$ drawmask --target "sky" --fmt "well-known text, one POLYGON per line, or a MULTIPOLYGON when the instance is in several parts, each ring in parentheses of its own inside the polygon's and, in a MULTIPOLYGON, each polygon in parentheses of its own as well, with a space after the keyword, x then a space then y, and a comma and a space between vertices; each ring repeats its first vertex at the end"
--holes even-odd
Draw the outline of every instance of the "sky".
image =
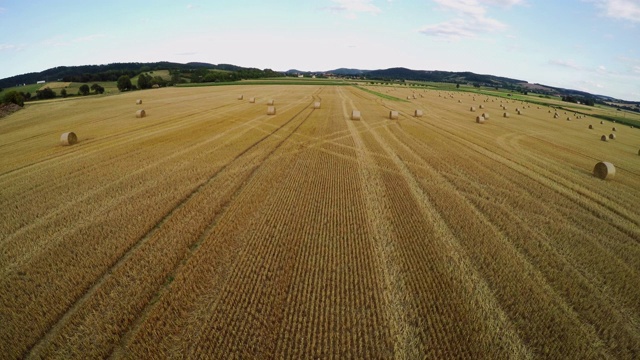
POLYGON ((154 61, 222 63, 282 71, 293 69, 308 71, 324 71, 338 68, 379 69, 402 67, 420 70, 468 71, 520 79, 528 82, 579 90, 640 102, 640 0, 245 0, 227 1, 133 0, 83 1, 69 0, 0 0, 0 78, 62 66, 154 61))

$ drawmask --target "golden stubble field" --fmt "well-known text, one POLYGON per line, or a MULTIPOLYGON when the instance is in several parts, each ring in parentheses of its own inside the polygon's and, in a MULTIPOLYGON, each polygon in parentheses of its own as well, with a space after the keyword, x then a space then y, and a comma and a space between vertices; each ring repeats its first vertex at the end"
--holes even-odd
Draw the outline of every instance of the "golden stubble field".
POLYGON ((379 87, 372 90, 401 98, 418 95, 407 102, 389 101, 354 87, 272 85, 162 89, 33 105, 0 121, 0 358, 31 358, 462 358, 469 359, 600 358, 631 359, 640 357, 640 130, 617 125, 616 140, 601 143, 600 136, 610 134, 613 124, 593 119, 554 119, 547 107, 470 94, 379 87), (606 182, 591 176, 594 165, 600 160, 614 162, 618 174, 606 182), (61 133, 75 131, 80 142, 72 146, 59 145, 61 133), (274 98, 277 115, 266 116, 266 102, 274 98), (484 111, 491 114, 486 124, 476 124, 475 117, 484 111), (361 121, 349 120, 353 109, 361 111, 361 121), (389 110, 399 110, 399 120, 388 120, 389 110), (134 118, 138 108, 146 109, 147 118, 134 118), (500 104, 508 107, 511 118, 503 118, 500 104), (412 117, 415 109, 424 110, 424 117, 412 117))

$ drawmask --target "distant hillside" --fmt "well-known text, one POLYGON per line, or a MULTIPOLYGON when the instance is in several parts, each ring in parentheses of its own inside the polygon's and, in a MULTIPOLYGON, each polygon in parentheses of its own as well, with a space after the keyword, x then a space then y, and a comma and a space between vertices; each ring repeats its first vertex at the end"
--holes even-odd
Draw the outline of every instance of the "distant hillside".
POLYGON ((247 68, 226 64, 214 65, 214 64, 194 62, 185 64, 169 62, 155 62, 151 63, 116 63, 101 65, 68 66, 61 66, 42 71, 18 75, 3 79, 0 79, 0 88, 6 88, 22 84, 33 84, 39 81, 44 81, 48 82, 55 81, 91 82, 104 81, 116 81, 119 76, 124 75, 128 75, 132 77, 142 72, 147 72, 157 70, 179 70, 183 71, 203 69, 214 69, 232 71, 248 70, 247 68))
POLYGON ((328 71, 303 71, 292 69, 285 72, 277 72, 267 69, 263 70, 242 67, 230 64, 214 64, 199 62, 193 62, 185 64, 169 62, 154 62, 152 63, 117 63, 102 65, 62 66, 35 73, 22 74, 0 80, 0 88, 7 88, 22 84, 33 84, 43 80, 49 82, 54 81, 81 82, 116 81, 119 76, 126 75, 133 77, 143 72, 148 72, 156 70, 178 70, 182 77, 192 82, 229 81, 252 78, 282 76, 312 75, 325 76, 350 77, 384 81, 423 81, 465 84, 472 84, 476 86, 495 87, 517 91, 525 91, 548 95, 562 96, 570 101, 582 101, 586 99, 593 99, 598 102, 605 103, 615 103, 638 112, 640 103, 620 100, 601 95, 595 95, 580 91, 552 87, 539 84, 531 84, 523 80, 469 72, 459 72, 416 70, 400 67, 375 70, 367 70, 348 68, 340 68, 328 71), (223 70, 235 73, 235 77, 226 77, 222 79, 217 79, 215 74, 207 74, 207 70, 223 70))
POLYGON ((505 87, 505 85, 513 86, 526 81, 489 75, 476 74, 471 72, 457 72, 437 71, 415 70, 400 67, 381 70, 370 71, 366 73, 367 78, 371 79, 386 80, 395 80, 400 79, 404 80, 421 81, 446 82, 453 83, 477 83, 486 86, 498 86, 505 87))

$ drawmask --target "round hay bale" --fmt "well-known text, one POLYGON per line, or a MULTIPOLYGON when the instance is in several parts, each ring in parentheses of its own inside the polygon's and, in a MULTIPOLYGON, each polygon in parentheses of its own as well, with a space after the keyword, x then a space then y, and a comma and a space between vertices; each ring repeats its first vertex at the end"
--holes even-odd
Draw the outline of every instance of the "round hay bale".
POLYGON ((276 114, 276 110, 275 106, 269 106, 267 110, 267 115, 274 115, 276 114))
POLYGON ((470 109, 470 111, 474 112, 475 110, 476 112, 476 108, 473 106, 471 106, 470 109))
POLYGON ((508 118, 510 116, 508 112, 504 112, 503 115, 504 118, 508 118))
POLYGON ((389 118, 392 120, 397 120, 399 115, 398 111, 393 110, 389 112, 389 118))
POLYGON ((321 107, 321 103, 319 102, 314 102, 314 109, 319 109, 321 107))
POLYGON ((407 99, 410 100, 412 98, 409 96, 407 96, 407 99))
POLYGON ((616 127, 614 127, 613 126, 612 131, 617 131, 616 127))
POLYGON ((603 121, 600 121, 600 124, 604 124, 603 121))
POLYGON ((239 95, 237 99, 239 100, 243 100, 243 95, 239 95))
POLYGON ((609 135, 609 139, 614 140, 616 139, 616 135, 612 133, 609 135))
POLYGON ((593 129, 593 126, 591 125, 588 126, 589 129, 593 129))
POLYGON ((480 104, 482 105, 479 105, 480 110, 481 109, 484 109, 484 105, 480 104))
POLYGON ((77 143, 77 137, 75 133, 73 132, 66 132, 61 135, 60 140, 62 145, 65 146, 72 145, 77 143))
POLYGON ((143 118, 147 115, 146 114, 145 110, 141 109, 136 112, 136 118, 143 118))
POLYGON ((272 99, 268 101, 267 104, 268 105, 273 106, 275 102, 276 101, 272 99))
POLYGON ((419 109, 415 110, 414 115, 416 117, 422 117, 423 115, 423 111, 421 110, 417 110, 419 109))
POLYGON ((606 135, 602 135, 601 137, 601 141, 602 141, 606 142, 607 140, 607 136, 606 135))
POLYGON ((251 97, 249 100, 249 103, 255 103, 256 99, 255 97, 251 97))
POLYGON ((558 117, 560 116, 556 113, 555 115, 554 113, 554 119, 560 118, 558 117))
POLYGON ((613 164, 608 162, 598 162, 595 166, 593 172, 594 176, 604 180, 606 179, 610 179, 614 177, 616 172, 615 168, 613 164))
POLYGON ((485 123, 485 118, 482 116, 477 116, 476 119, 476 123, 483 124, 485 123))
POLYGON ((458 99, 458 103, 461 103, 463 101, 459 100, 458 99))
POLYGON ((490 116, 488 112, 483 113, 482 116, 486 119, 484 120, 488 120, 490 116))
POLYGON ((136 102, 137 106, 138 105, 142 104, 142 100, 141 99, 137 99, 136 102))
POLYGON ((520 108, 516 108, 516 112, 520 112, 520 108))
POLYGON ((568 121, 572 121, 571 117, 567 117, 566 121, 567 120, 568 121))
POLYGON ((517 111, 518 115, 522 115, 524 113, 522 111, 518 110, 517 111))
POLYGON ((359 120, 361 119, 361 115, 360 111, 354 110, 353 110, 351 115, 351 119, 354 120, 359 120))

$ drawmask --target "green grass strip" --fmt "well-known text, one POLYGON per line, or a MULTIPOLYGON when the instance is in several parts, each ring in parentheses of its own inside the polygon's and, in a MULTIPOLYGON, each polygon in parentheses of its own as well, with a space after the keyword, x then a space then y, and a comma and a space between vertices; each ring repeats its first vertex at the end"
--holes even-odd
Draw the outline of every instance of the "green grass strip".
POLYGON ((369 89, 363 88, 359 86, 356 85, 355 87, 361 90, 375 95, 388 100, 395 101, 405 102, 409 102, 409 101, 392 96, 385 94, 380 93, 369 89))

